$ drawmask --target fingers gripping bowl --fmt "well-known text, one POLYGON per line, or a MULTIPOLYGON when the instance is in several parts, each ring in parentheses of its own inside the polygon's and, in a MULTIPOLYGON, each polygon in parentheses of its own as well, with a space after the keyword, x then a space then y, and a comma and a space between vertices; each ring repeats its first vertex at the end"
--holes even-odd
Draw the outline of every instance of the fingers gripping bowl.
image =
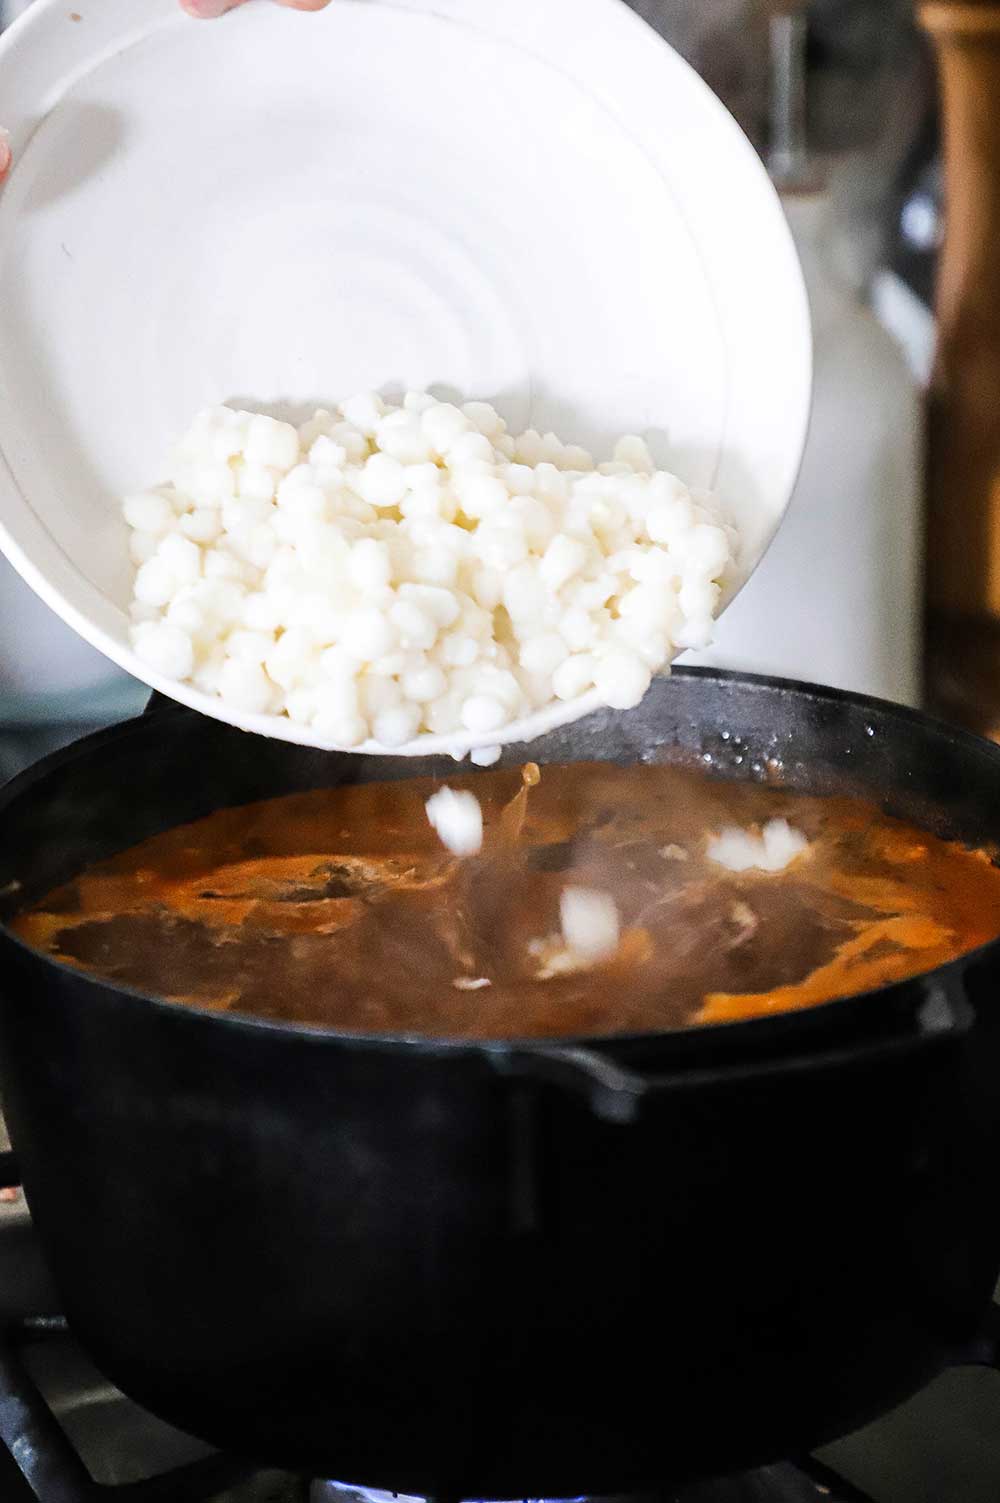
MULTIPOLYGON (((512 433, 552 431, 605 457, 620 433, 646 434, 656 464, 716 493, 740 535, 741 554, 725 578, 722 605, 743 583, 774 532, 792 487, 805 430, 809 380, 808 317, 793 249, 766 175, 732 121, 687 67, 624 8, 605 0, 569 7, 435 5, 333 6, 308 22, 270 6, 245 6, 210 30, 188 23, 171 0, 155 0, 142 11, 113 0, 76 25, 50 0, 40 0, 0 44, 0 80, 17 163, 0 199, 0 251, 6 296, 0 314, 0 522, 8 555, 55 609, 130 672, 197 709, 279 738, 330 745, 338 739, 309 723, 234 705, 159 671, 129 638, 133 573, 119 499, 156 478, 159 461, 199 405, 257 406, 298 420, 365 384, 431 388, 443 396, 492 398, 512 433), (286 109, 288 79, 295 78, 296 110, 286 109), (437 84, 423 87, 423 57, 437 84)), ((591 706, 585 693, 515 718, 503 735, 528 737, 591 706)), ((435 739, 426 729, 393 749, 408 753, 497 743, 497 733, 463 727, 435 739)))

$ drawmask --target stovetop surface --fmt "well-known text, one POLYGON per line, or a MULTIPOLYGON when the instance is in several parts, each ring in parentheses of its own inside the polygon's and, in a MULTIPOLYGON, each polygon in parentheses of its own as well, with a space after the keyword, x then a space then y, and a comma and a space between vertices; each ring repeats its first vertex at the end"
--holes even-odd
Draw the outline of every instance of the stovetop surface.
MULTIPOLYGON (((418 1503, 422 1501, 332 1481, 304 1479, 275 1472, 257 1472, 217 1457, 199 1443, 169 1428, 121 1395, 95 1369, 69 1333, 51 1324, 23 1334, 15 1345, 16 1356, 0 1350, 0 1431, 10 1447, 14 1407, 33 1402, 33 1394, 10 1381, 11 1371, 24 1368, 57 1422, 59 1432, 50 1468, 39 1470, 37 1456, 27 1458, 33 1488, 0 1446, 0 1500, 16 1503, 36 1497, 43 1503, 89 1503, 122 1498, 137 1503, 229 1503, 418 1503), (69 1441, 69 1451, 60 1455, 63 1440, 69 1441)), ((624 1499, 594 1499, 588 1503, 868 1503, 864 1496, 811 1461, 802 1467, 783 1462, 746 1475, 624 1499)), ((30 1448, 40 1452, 38 1427, 31 1432, 30 1448)), ((25 1462, 25 1443, 11 1447, 25 1462)))
MULTIPOLYGON (((260 1472, 216 1456, 200 1443, 171 1429, 123 1396, 103 1378, 60 1322, 45 1320, 0 1343, 0 1433, 25 1465, 35 1487, 27 1487, 19 1467, 12 1465, 9 1452, 0 1445, 0 1501, 21 1503, 37 1497, 41 1503, 118 1503, 262 1503, 422 1503, 416 1499, 336 1482, 299 1478, 275 1472, 260 1472), (59 1429, 48 1467, 38 1465, 43 1428, 24 1425, 24 1411, 30 1409, 39 1394, 59 1429), (27 1439, 10 1444, 19 1427, 27 1439)), ((620 1499, 593 1499, 587 1503, 868 1503, 868 1498, 812 1460, 799 1466, 783 1462, 742 1476, 620 1499)))
MULTIPOLYGON (((31 1406, 36 1388, 60 1428, 51 1469, 33 1475, 41 1503, 91 1503, 91 1498, 124 1496, 145 1503, 145 1481, 171 1474, 177 1479, 173 1488, 154 1485, 154 1502, 195 1499, 223 1503, 421 1503, 417 1500, 332 1481, 315 1481, 218 1463, 206 1447, 166 1426, 120 1393, 99 1374, 70 1334, 54 1322, 45 1322, 0 1347, 0 1432, 11 1445, 11 1405, 31 1406), (192 1473, 189 1469, 220 1464, 222 1475, 192 1473), (69 1441, 70 1451, 60 1456, 62 1440, 69 1441), (22 1369, 32 1387, 21 1383, 22 1369)), ((826 1473, 810 1476, 791 1464, 783 1463, 740 1477, 621 1500, 601 1499, 590 1503, 855 1503, 861 1496, 840 1488, 826 1473)), ((0 1500, 16 1503, 31 1496, 11 1470, 10 1481, 0 1465, 0 1500)), ((37 1451, 40 1431, 34 1428, 31 1443, 37 1451)))
MULTIPOLYGON (((747 1476, 661 1493, 661 1503, 867 1503, 995 1503, 1000 1496, 1000 1375, 966 1368, 948 1373, 893 1414, 823 1452, 821 1458, 847 1485, 843 1487, 832 1477, 809 1478, 788 1463, 766 1468, 747 1476)), ((201 1444, 174 1431, 123 1397, 98 1374, 69 1335, 29 1344, 25 1360, 76 1451, 97 1483, 113 1490, 210 1455, 201 1444)), ((249 1474, 204 1496, 216 1503, 393 1503, 391 1496, 333 1483, 308 1482, 277 1473, 249 1474)), ((0 1466, 0 1500, 21 1503, 20 1497, 4 1487, 5 1473, 0 1466)), ((161 1503, 176 1503, 168 1492, 161 1503)))

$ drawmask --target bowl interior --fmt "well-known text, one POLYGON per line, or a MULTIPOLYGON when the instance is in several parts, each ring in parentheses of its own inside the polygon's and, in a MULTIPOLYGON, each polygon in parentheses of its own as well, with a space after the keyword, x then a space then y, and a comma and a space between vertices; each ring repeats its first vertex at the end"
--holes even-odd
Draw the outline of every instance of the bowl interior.
POLYGON ((797 262, 778 202, 758 160, 730 116, 686 64, 617 0, 514 0, 502 7, 450 0, 335 5, 309 18, 269 5, 247 6, 212 27, 193 24, 172 0, 104 0, 80 18, 57 0, 39 0, 0 42, 0 88, 17 164, 0 202, 0 546, 51 607, 128 672, 201 711, 292 741, 315 735, 278 717, 247 716, 151 673, 130 651, 126 612, 132 583, 120 497, 162 478, 163 456, 203 404, 227 400, 295 418, 369 385, 393 392, 412 386, 495 401, 512 427, 551 429, 606 456, 612 439, 628 430, 646 433, 658 460, 694 484, 716 486, 743 533, 742 583, 774 533, 796 478, 810 397, 808 316, 797 262))

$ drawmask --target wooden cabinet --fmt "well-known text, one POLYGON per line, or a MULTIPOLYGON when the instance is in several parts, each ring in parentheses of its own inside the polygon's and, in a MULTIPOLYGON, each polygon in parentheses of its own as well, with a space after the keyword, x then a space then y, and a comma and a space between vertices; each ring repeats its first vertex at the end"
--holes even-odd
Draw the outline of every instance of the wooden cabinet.
POLYGON ((990 0, 928 0, 918 7, 920 19, 936 45, 941 81, 945 163, 946 229, 937 290, 938 347, 929 405, 926 615, 926 696, 929 707, 1000 740, 1000 4, 990 0))

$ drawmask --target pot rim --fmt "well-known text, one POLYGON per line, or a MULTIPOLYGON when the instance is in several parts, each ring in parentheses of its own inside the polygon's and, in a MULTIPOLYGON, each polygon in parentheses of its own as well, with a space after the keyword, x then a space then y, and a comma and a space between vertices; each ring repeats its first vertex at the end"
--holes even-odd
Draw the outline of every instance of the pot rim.
MULTIPOLYGON (((959 981, 964 971, 987 955, 1000 951, 1000 935, 944 964, 863 992, 845 994, 808 1007, 745 1018, 635 1033, 512 1036, 494 1039, 408 1033, 368 1033, 218 1010, 192 1003, 180 1004, 128 984, 108 981, 31 947, 0 919, 0 938, 34 960, 44 962, 78 984, 152 1006, 172 1016, 316 1044, 390 1052, 401 1051, 433 1058, 498 1057, 557 1049, 590 1051, 598 1055, 631 1055, 655 1047, 688 1053, 717 1041, 721 1052, 747 1044, 766 1057, 768 1039, 780 1048, 807 1034, 849 1029, 855 1015, 863 1011, 867 1022, 886 1025, 894 1004, 909 1013, 924 1000, 928 982, 947 989, 959 981)), ((791 691, 796 697, 858 708, 882 719, 936 733, 994 764, 1000 776, 1000 747, 938 717, 871 696, 799 680, 713 668, 681 666, 673 671, 676 676, 765 691, 791 691)), ((8 808, 54 773, 116 741, 139 734, 170 716, 198 717, 198 712, 172 702, 78 739, 32 764, 0 789, 0 826, 8 808)))

